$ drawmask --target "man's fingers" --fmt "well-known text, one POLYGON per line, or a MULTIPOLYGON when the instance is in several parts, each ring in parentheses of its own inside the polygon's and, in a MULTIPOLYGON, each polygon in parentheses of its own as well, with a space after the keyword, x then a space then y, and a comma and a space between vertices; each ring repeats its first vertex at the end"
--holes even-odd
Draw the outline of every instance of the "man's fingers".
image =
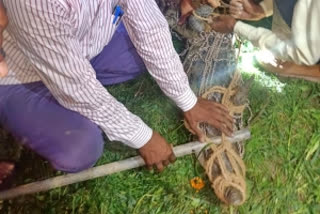
POLYGON ((221 130, 219 130, 225 134, 230 137, 231 135, 232 137, 233 130, 228 127, 227 127, 223 125, 221 126, 221 130))
POLYGON ((233 126, 234 122, 232 117, 228 114, 223 116, 225 117, 224 118, 223 123, 230 132, 233 132, 233 126))
POLYGON ((164 165, 165 167, 169 165, 170 163, 170 161, 169 160, 165 160, 161 163, 163 163, 163 167, 164 165))
POLYGON ((229 111, 228 109, 225 105, 215 102, 214 101, 214 106, 215 108, 219 108, 220 109, 226 113, 230 112, 229 111))
POLYGON ((230 8, 232 5, 232 7, 237 9, 238 10, 243 10, 243 4, 239 2, 235 2, 234 4, 230 5, 230 8))
POLYGON ((227 124, 227 126, 232 128, 233 126, 234 121, 233 118, 229 113, 230 112, 221 112, 220 114, 216 115, 218 120, 220 121, 218 122, 222 122, 226 124, 227 124))
POLYGON ((176 157, 174 153, 172 153, 169 157, 169 161, 172 163, 174 163, 176 161, 176 157))
POLYGON ((239 18, 241 15, 243 11, 243 7, 242 3, 241 3, 237 1, 231 1, 230 6, 230 14, 235 18, 239 18))
POLYGON ((233 124, 233 119, 229 114, 229 112, 226 112, 219 109, 213 108, 212 108, 208 114, 207 120, 214 122, 212 121, 224 122, 229 124, 233 124))
POLYGON ((178 25, 182 25, 185 24, 185 23, 187 19, 192 13, 193 12, 190 12, 188 13, 184 15, 183 15, 179 18, 178 25))
POLYGON ((216 8, 220 6, 221 6, 221 5, 220 1, 214 0, 206 0, 206 2, 214 8, 216 8))
POLYGON ((194 136, 196 134, 193 130, 190 124, 186 119, 185 122, 185 126, 194 136))
POLYGON ((192 4, 192 0, 181 0, 180 4, 181 16, 179 21, 178 24, 180 24, 180 25, 185 23, 188 16, 190 16, 192 12, 194 9, 192 4))
POLYGON ((217 115, 222 115, 224 117, 227 115, 229 115, 229 111, 227 109, 216 107, 218 106, 210 106, 208 110, 209 110, 210 114, 210 116, 215 117, 217 115))
POLYGON ((243 7, 242 5, 230 5, 229 10, 230 8, 230 14, 232 12, 236 12, 237 13, 242 12, 244 8, 243 7))
POLYGON ((208 124, 210 125, 217 129, 228 136, 231 136, 233 132, 232 129, 229 128, 225 123, 221 122, 218 122, 214 121, 216 122, 212 122, 208 124))
POLYGON ((163 166, 162 162, 155 164, 156 168, 157 168, 158 172, 162 172, 164 170, 164 166, 163 166))
POLYGON ((232 117, 230 116, 228 111, 223 109, 214 108, 210 108, 212 109, 209 109, 210 113, 208 116, 208 119, 214 120, 218 120, 220 122, 228 121, 228 122, 232 123, 233 121, 232 117))
POLYGON ((222 104, 216 102, 210 101, 208 100, 207 102, 209 103, 206 105, 206 109, 207 109, 212 112, 217 112, 219 114, 223 113, 228 114, 229 114, 229 111, 227 107, 222 104))
POLYGON ((225 112, 227 113, 229 112, 226 106, 224 106, 224 105, 217 102, 212 101, 204 99, 203 99, 200 101, 205 103, 206 110, 207 109, 211 111, 213 110, 211 109, 216 109, 216 108, 220 109, 225 112))
POLYGON ((228 136, 231 136, 233 132, 233 126, 231 122, 231 124, 229 123, 223 122, 225 123, 220 123, 219 130, 228 136))
POLYGON ((151 171, 153 168, 153 166, 151 165, 146 165, 147 170, 151 171))
POLYGON ((239 4, 242 8, 243 6, 243 1, 241 0, 231 0, 230 2, 230 6, 239 6, 239 4))
POLYGON ((230 6, 230 15, 235 18, 238 19, 239 19, 243 11, 241 10, 236 9, 238 8, 231 8, 230 6))
POLYGON ((215 115, 215 118, 208 120, 208 124, 216 128, 222 132, 228 135, 229 137, 232 134, 233 130, 233 122, 225 118, 227 117, 220 115, 215 115))
MULTIPOLYGON (((230 116, 229 111, 224 105, 217 103, 215 103, 215 107, 221 110, 219 111, 221 112, 216 112, 218 113, 228 120, 230 124, 233 124, 233 119, 231 115, 230 116)), ((213 111, 213 110, 214 109, 210 110, 213 111)))
POLYGON ((198 124, 199 123, 193 123, 191 124, 190 124, 192 129, 198 137, 200 142, 202 142, 202 144, 205 140, 205 136, 203 132, 199 129, 198 124))
MULTIPOLYGON (((228 110, 227 107, 222 104, 215 102, 203 99, 202 98, 201 102, 207 112, 205 113, 203 119, 202 117, 200 121, 206 122, 210 125, 216 128, 226 134, 229 135, 233 132, 233 119, 230 115, 228 110)), ((203 133, 199 133, 200 131, 197 126, 195 129, 193 124, 192 130, 194 130, 198 136, 202 134, 203 136, 203 133)))

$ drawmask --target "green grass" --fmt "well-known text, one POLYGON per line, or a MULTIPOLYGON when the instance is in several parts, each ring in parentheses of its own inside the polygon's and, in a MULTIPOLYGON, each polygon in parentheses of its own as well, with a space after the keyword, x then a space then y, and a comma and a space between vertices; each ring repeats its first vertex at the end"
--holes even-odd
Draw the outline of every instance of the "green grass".
MULTIPOLYGON (((81 183, 30 196, 23 197, 4 203, 2 213, 53 213, 67 213, 84 214, 99 213, 103 214, 136 213, 159 213, 180 214, 195 213, 199 214, 210 213, 252 213, 256 214, 285 213, 320 213, 320 84, 314 84, 299 80, 279 80, 273 76, 256 70, 254 82, 249 97, 254 118, 250 126, 252 133, 252 138, 246 142, 245 162, 247 166, 247 185, 248 199, 242 207, 228 207, 220 203, 216 198, 202 170, 195 170, 194 164, 195 160, 192 155, 181 158, 161 174, 150 172, 142 168, 128 171, 81 183), (195 176, 202 176, 206 182, 206 187, 197 194, 190 186, 188 181, 195 176)), ((175 145, 189 142, 192 137, 183 126, 181 113, 168 98, 166 98, 153 80, 146 74, 136 80, 107 88, 120 102, 125 104, 132 112, 138 115, 148 124, 163 135, 167 140, 175 145)), ((102 164, 119 160, 136 155, 135 151, 116 143, 106 143, 105 152, 98 164, 102 164)), ((251 74, 243 72, 243 78, 248 80, 251 74)))

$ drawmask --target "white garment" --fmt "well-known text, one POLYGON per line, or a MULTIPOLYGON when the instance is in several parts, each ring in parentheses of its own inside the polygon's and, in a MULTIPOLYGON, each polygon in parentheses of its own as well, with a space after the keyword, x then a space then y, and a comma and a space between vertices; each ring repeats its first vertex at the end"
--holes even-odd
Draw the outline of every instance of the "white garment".
MULTIPOLYGON (((298 64, 313 65, 319 61, 320 57, 320 0, 299 0, 296 4, 294 10, 291 31, 289 35, 284 36, 279 32, 271 31, 262 27, 257 28, 244 23, 240 21, 237 22, 234 28, 234 32, 240 36, 252 42, 257 47, 271 51, 276 58, 285 61, 292 61, 298 64)), ((270 10, 270 0, 265 0, 263 4, 265 5, 265 10, 270 10)), ((278 19, 281 18, 279 14, 274 14, 274 18, 278 19)), ((276 9, 273 13, 279 13, 276 9)), ((279 23, 279 19, 274 21, 279 23)))

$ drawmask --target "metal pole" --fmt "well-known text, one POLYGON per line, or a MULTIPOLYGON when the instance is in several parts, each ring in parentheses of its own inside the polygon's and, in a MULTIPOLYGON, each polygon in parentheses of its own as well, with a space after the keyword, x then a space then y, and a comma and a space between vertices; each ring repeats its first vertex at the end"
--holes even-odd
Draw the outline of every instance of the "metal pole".
MULTIPOLYGON (((76 173, 68 174, 51 178, 41 181, 39 181, 23 185, 7 190, 0 192, 0 200, 5 200, 9 199, 23 195, 41 192, 60 187, 84 181, 93 179, 104 176, 123 171, 131 169, 140 167, 145 165, 144 160, 140 156, 136 156, 131 158, 95 167, 76 173)), ((174 152, 177 157, 181 157, 192 153, 193 152, 199 151, 207 144, 196 141, 174 147, 174 152)), ((250 138, 250 132, 247 128, 234 133, 234 136, 227 139, 232 143, 241 141, 246 140, 250 138)), ((217 144, 221 144, 221 137, 217 137, 212 139, 213 143, 217 144)))

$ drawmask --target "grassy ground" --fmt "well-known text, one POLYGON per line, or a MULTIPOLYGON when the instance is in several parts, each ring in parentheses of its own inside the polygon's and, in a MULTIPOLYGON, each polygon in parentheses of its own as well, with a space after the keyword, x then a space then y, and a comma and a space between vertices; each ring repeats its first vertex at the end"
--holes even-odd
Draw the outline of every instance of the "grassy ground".
MULTIPOLYGON (((247 79, 254 73, 255 79, 249 96, 254 117, 250 126, 252 133, 252 139, 246 142, 245 162, 247 167, 248 200, 242 207, 226 207, 217 200, 202 170, 195 170, 194 164, 195 160, 192 155, 181 158, 161 174, 149 172, 144 169, 137 169, 53 190, 49 192, 23 197, 0 204, 0 213, 26 214, 31 213, 71 213, 84 214, 99 213, 103 214, 136 213, 202 214, 211 213, 267 213, 320 213, 320 84, 309 83, 299 80, 280 80, 247 64, 252 48, 248 45, 244 52, 241 66, 245 71, 242 78, 247 79), (196 176, 200 176, 206 180, 206 187, 197 193, 189 186, 189 180, 196 176)), ((124 84, 107 88, 117 99, 123 103, 134 113, 142 117, 144 121, 154 129, 160 132, 167 140, 175 145, 185 143, 191 140, 191 135, 184 129, 180 111, 163 94, 155 83, 147 74, 138 79, 124 84)), ((105 152, 98 164, 102 164, 134 156, 136 152, 117 143, 106 143, 105 152)), ((23 179, 19 176, 24 182, 34 180, 34 175, 30 176, 24 175, 23 179)), ((32 171, 39 171, 30 163, 24 166, 32 171)), ((24 155, 23 160, 29 160, 30 156, 24 155)), ((48 175, 43 173, 43 178, 48 175)))

